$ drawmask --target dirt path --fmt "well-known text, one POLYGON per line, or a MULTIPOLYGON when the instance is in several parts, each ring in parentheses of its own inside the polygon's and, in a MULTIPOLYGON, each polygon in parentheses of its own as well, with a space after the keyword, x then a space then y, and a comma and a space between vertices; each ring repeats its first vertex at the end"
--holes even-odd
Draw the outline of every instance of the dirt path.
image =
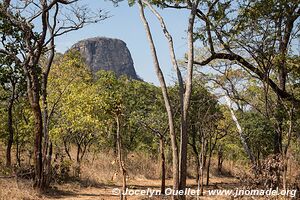
MULTIPOLYGON (((113 192, 118 192, 120 189, 120 185, 102 185, 95 187, 91 187, 83 188, 79 186, 69 185, 62 185, 56 192, 52 192, 46 199, 53 200, 58 200, 56 199, 65 200, 115 200, 120 199, 118 195, 113 194, 113 192)), ((238 187, 238 180, 233 178, 227 178, 212 178, 210 186, 205 186, 205 191, 212 189, 233 189, 238 187)), ((128 189, 136 191, 146 190, 150 187, 152 191, 155 190, 159 190, 160 184, 160 180, 130 180, 128 184, 128 189)), ((154 199, 161 199, 156 196, 152 197, 139 195, 127 196, 128 200, 154 199)), ((195 180, 188 179, 187 184, 188 182, 188 187, 193 189, 197 189, 197 185, 195 184, 195 180)), ((204 199, 230 199, 230 197, 209 197, 205 195, 204 199)), ((172 184, 171 180, 167 180, 167 188, 171 188, 171 184, 172 184)), ((190 199, 197 199, 195 197, 190 199)), ((171 199, 166 197, 165 199, 171 199)))

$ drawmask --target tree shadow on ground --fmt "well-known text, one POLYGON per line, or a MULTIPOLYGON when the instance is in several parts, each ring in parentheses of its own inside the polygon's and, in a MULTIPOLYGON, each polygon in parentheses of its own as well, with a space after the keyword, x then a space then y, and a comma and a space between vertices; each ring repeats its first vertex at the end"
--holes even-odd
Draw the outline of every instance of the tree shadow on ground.
POLYGON ((107 193, 102 193, 97 194, 86 192, 87 193, 80 192, 85 188, 93 188, 107 190, 111 190, 111 192, 113 188, 118 188, 119 186, 113 183, 102 183, 92 180, 86 179, 72 178, 67 180, 66 180, 57 184, 50 188, 45 192, 44 191, 43 195, 48 198, 61 199, 68 197, 74 197, 74 198, 82 196, 93 197, 114 196, 112 195, 107 195, 107 193), (67 184, 71 186, 65 187, 63 186, 67 184))

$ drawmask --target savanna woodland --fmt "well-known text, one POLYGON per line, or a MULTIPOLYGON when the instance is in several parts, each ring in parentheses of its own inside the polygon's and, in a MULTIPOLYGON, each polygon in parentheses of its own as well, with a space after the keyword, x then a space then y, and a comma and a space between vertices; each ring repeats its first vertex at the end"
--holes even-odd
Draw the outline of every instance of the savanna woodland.
MULTIPOLYGON (((138 13, 138 26, 142 29, 147 45, 139 51, 148 50, 152 63, 143 67, 151 69, 156 74, 157 84, 148 83, 141 77, 136 79, 108 70, 91 71, 84 56, 76 49, 70 49, 64 53, 57 51, 57 40, 67 34, 81 30, 92 24, 103 23, 114 16, 108 11, 94 10, 93 5, 77 0, 0 0, 0 151, 0 199, 156 199, 299 199, 300 193, 300 6, 300 0, 133 0, 125 2, 132 12, 138 13), (175 39, 164 16, 164 12, 172 12, 174 17, 183 10, 187 13, 184 26, 177 26, 177 30, 184 31, 186 48, 184 55, 176 55, 175 39), (160 32, 165 42, 170 66, 161 66, 160 47, 153 36, 156 32, 152 28, 153 21, 160 25, 160 32), (164 67, 169 67, 173 72, 172 83, 168 82, 164 67)), ((111 4, 116 7, 125 1, 111 0, 111 4)), ((92 3, 101 5, 104 1, 99 0, 92 3)))

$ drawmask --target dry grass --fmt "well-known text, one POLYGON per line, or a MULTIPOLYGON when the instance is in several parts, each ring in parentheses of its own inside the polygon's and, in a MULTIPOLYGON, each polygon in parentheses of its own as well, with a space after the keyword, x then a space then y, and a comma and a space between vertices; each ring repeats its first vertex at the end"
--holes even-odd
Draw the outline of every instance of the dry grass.
MULTIPOLYGON (((92 184, 94 183, 115 184, 120 183, 121 177, 119 173, 119 167, 118 163, 112 153, 100 153, 95 156, 91 155, 87 156, 85 160, 81 166, 81 179, 88 181, 92 184)), ((139 154, 128 154, 126 160, 126 168, 129 180, 150 179, 158 179, 160 174, 159 163, 157 163, 156 159, 150 157, 150 156, 139 154)))
MULTIPOLYGON (((67 180, 59 184, 57 183, 52 184, 53 188, 46 194, 40 194, 33 189, 30 181, 28 180, 12 178, 0 178, 0 200, 12 200, 16 199, 28 200, 43 199, 47 200, 54 199, 69 199, 71 200, 80 199, 84 200, 89 199, 119 199, 118 197, 112 195, 112 189, 116 187, 121 188, 121 176, 113 176, 118 170, 118 163, 115 162, 115 156, 111 153, 100 153, 96 155, 87 155, 81 167, 81 172, 80 179, 73 179, 67 180)), ((148 188, 159 189, 160 185, 159 175, 160 175, 159 163, 156 158, 140 154, 129 154, 126 159, 126 166, 128 173, 128 184, 130 189, 139 189, 148 188)), ((212 178, 212 182, 223 184, 222 181, 228 182, 234 180, 231 178, 227 180, 224 178, 218 180, 218 178, 212 178)), ((136 196, 128 198, 133 200, 142 199, 147 199, 147 197, 136 196)), ((71 167, 70 175, 72 176, 75 163, 71 163, 70 169, 71 167)), ((195 187, 195 180, 188 180, 188 182, 191 186, 195 187)), ((167 180, 167 184, 170 188, 172 184, 171 179, 167 180)), ((170 174, 171 166, 167 166, 167 173, 170 174)), ((3 169, 3 161, 4 156, 2 156, 1 167, 3 169)), ((158 198, 150 198, 154 200, 158 198)))
MULTIPOLYGON (((100 153, 96 155, 87 155, 81 166, 81 170, 80 179, 73 179, 72 174, 75 163, 71 163, 70 168, 70 172, 71 178, 62 182, 52 184, 52 188, 45 194, 40 194, 33 189, 30 181, 12 178, 0 178, 0 200, 34 200, 39 199, 52 200, 56 199, 65 200, 90 200, 94 199, 105 200, 112 200, 120 198, 112 195, 112 188, 121 188, 121 176, 113 176, 119 169, 118 165, 115 161, 115 156, 111 153, 106 153, 100 153)), ((155 157, 139 154, 129 154, 126 159, 126 166, 128 173, 128 188, 133 189, 159 189, 160 185, 159 174, 160 176, 159 163, 155 157)), ((233 177, 238 177, 242 178, 246 174, 250 174, 250 168, 242 163, 224 162, 223 167, 224 176, 218 176, 216 169, 216 160, 212 159, 210 174, 210 182, 209 186, 205 186, 205 191, 213 189, 233 189, 242 187, 241 182, 233 177)), ((136 196, 127 198, 129 200, 156 199, 163 199, 158 197, 147 197, 136 196)), ((233 199, 230 197, 223 197, 219 196, 211 197, 207 195, 199 199, 216 199, 220 200, 233 199)), ((195 166, 191 160, 189 163, 189 173, 191 178, 194 174, 195 166)), ((188 181, 188 187, 197 188, 195 180, 190 178, 188 181)), ((4 169, 3 164, 4 156, 0 156, 0 169, 4 169)), ((167 181, 167 187, 172 187, 172 181, 169 177, 167 181)), ((167 174, 170 175, 171 165, 167 165, 167 174)), ((238 199, 260 199, 258 198, 244 197, 238 199)), ((297 173, 293 170, 290 170, 290 176, 297 173)), ((197 199, 194 197, 189 197, 186 199, 197 199)), ((291 165, 297 169, 293 162, 291 165)), ((170 199, 168 196, 164 199, 170 199)), ((268 199, 266 198, 259 198, 262 199, 268 199)), ((7 170, 2 170, 4 172, 7 170)))
POLYGON ((29 200, 46 199, 41 195, 40 195, 33 189, 32 188, 29 181, 24 180, 20 181, 18 181, 15 179, 10 179, 4 178, 6 179, 1 178, 3 179, 0 179, 0 199, 3 200, 29 200))

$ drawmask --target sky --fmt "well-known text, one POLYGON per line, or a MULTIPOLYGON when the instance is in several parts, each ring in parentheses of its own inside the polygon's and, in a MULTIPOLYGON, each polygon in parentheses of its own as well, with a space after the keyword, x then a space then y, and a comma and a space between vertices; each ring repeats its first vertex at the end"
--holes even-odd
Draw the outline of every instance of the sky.
MULTIPOLYGON (((58 52, 64 52, 69 49, 72 45, 81 40, 93 37, 105 37, 121 39, 126 43, 134 62, 134 66, 137 73, 142 79, 155 85, 159 85, 154 69, 148 41, 146 35, 145 30, 140 18, 138 7, 135 5, 130 8, 126 0, 122 2, 116 7, 110 0, 83 0, 84 4, 86 4, 92 9, 96 10, 100 9, 108 12, 111 17, 96 24, 91 24, 81 29, 64 35, 56 39, 56 47, 58 52)), ((175 52, 178 59, 182 58, 187 50, 186 35, 188 12, 183 10, 164 9, 166 10, 158 10, 164 18, 169 31, 173 36, 175 52)), ((174 72, 171 65, 167 40, 165 38, 156 17, 147 9, 146 14, 154 39, 161 67, 165 75, 165 78, 168 84, 172 84, 174 79, 174 72)))

